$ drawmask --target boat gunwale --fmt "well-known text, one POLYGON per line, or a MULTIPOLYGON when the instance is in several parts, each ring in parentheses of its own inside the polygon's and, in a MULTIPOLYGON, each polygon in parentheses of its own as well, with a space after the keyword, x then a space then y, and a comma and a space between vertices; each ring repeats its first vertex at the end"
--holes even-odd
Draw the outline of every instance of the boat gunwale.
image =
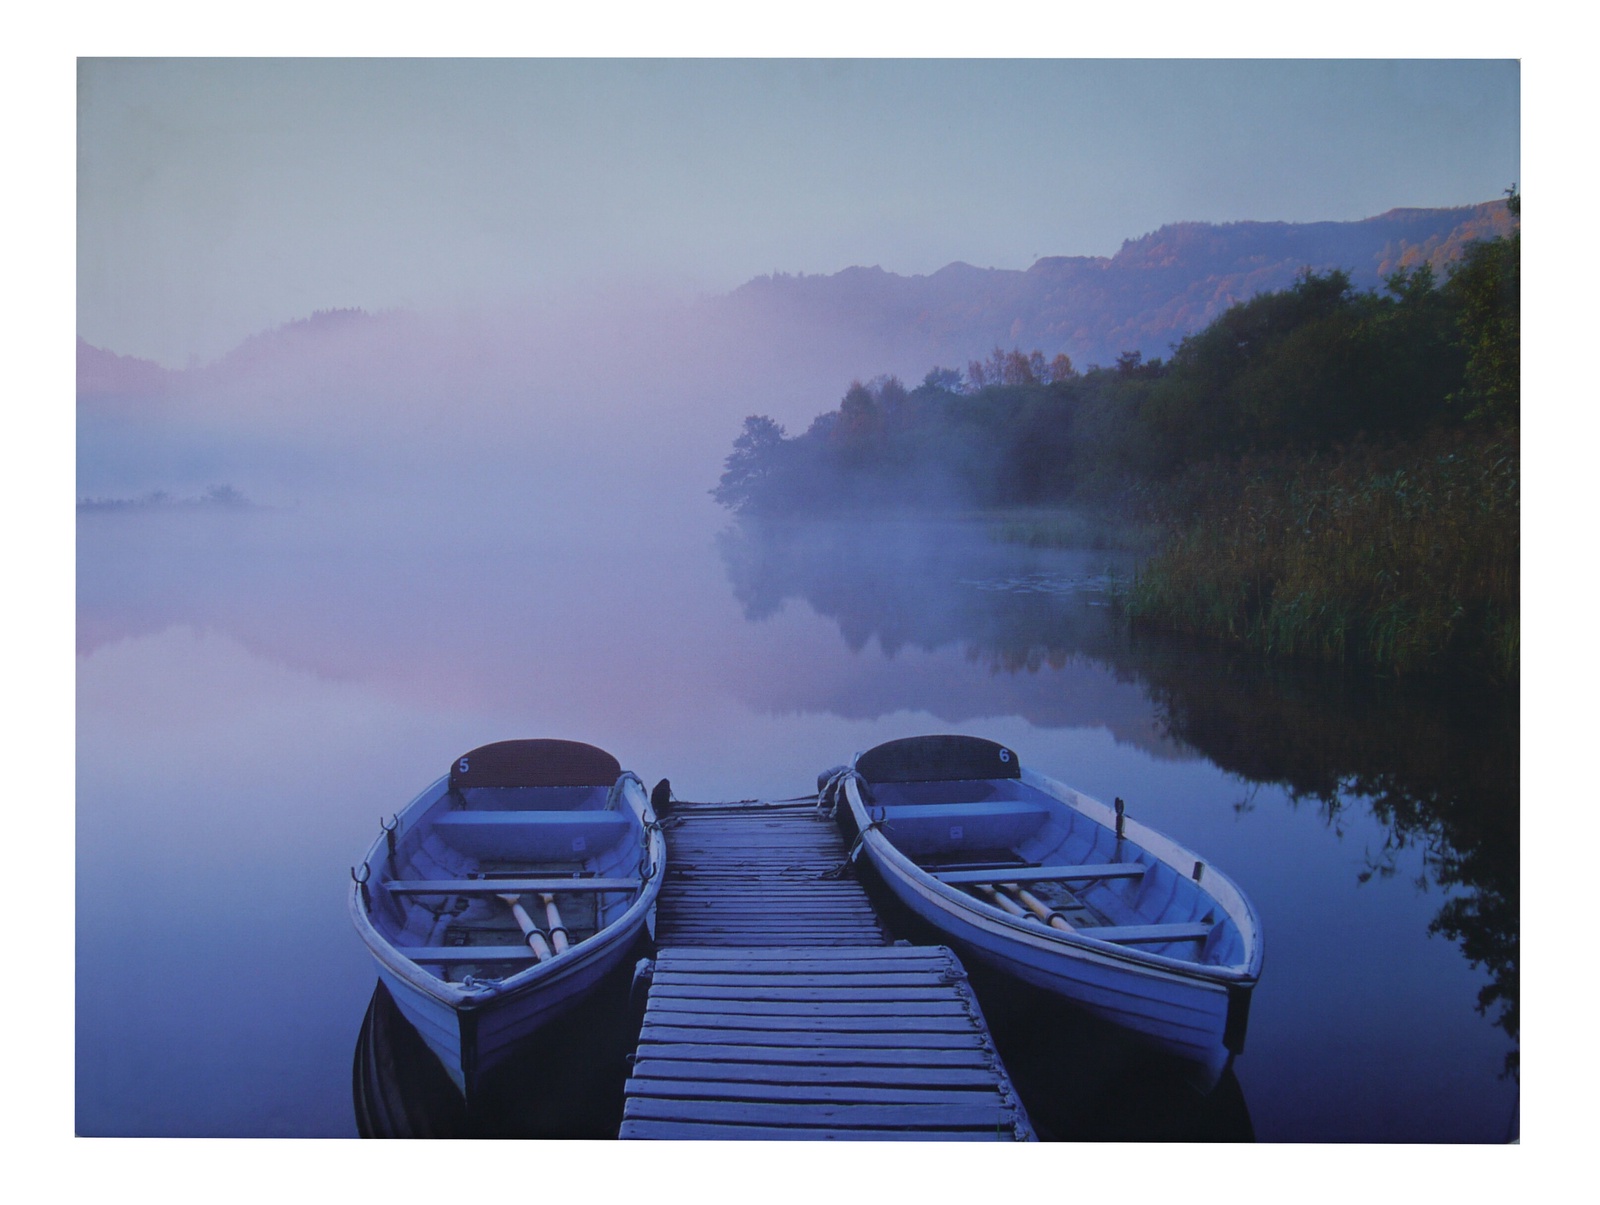
MULTIPOLYGON (((1181 861, 1204 862, 1206 882, 1201 887, 1237 926, 1246 949, 1243 961, 1227 964, 1207 964, 1094 938, 1092 927, 1065 931, 1011 914, 943 881, 917 864, 876 827, 860 795, 857 777, 846 777, 843 787, 864 845, 883 862, 956 915, 966 911, 1003 928, 1005 933, 1041 951, 1084 953, 1171 974, 1186 981, 1207 980, 1222 986, 1252 986, 1259 980, 1263 958, 1260 923, 1253 906, 1232 880, 1185 846, 1125 815, 1123 829, 1129 841, 1182 876, 1181 861)), ((1102 803, 1024 765, 1019 767, 1019 780, 1106 828, 1115 828, 1115 812, 1102 803)))
MULTIPOLYGON (((633 941, 659 894, 665 863, 665 842, 641 782, 634 775, 622 790, 636 792, 640 802, 628 802, 649 839, 648 852, 654 870, 650 877, 640 882, 637 897, 620 917, 569 949, 497 981, 469 986, 445 981, 399 953, 393 943, 377 928, 361 898, 361 882, 352 883, 347 900, 358 933, 381 966, 432 998, 458 1012, 473 1011, 517 998, 579 970, 610 951, 617 941, 633 941)), ((450 774, 445 774, 420 792, 397 815, 397 831, 406 816, 431 807, 448 793, 450 774)), ((386 834, 371 844, 364 864, 371 868, 388 866, 386 834)))

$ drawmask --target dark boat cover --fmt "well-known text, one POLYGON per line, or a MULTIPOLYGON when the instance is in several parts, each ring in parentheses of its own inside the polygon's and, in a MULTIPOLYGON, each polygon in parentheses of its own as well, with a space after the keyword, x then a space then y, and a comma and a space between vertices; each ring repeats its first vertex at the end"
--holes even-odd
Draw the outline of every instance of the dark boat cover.
POLYGON ((452 790, 477 787, 546 787, 611 786, 621 774, 620 764, 612 755, 593 746, 579 742, 548 739, 521 739, 497 742, 476 748, 456 759, 451 768, 449 785, 452 790))
POLYGON ((928 735, 886 742, 860 755, 855 762, 856 771, 870 783, 1020 778, 1020 766, 1016 753, 992 741, 961 735, 928 735))

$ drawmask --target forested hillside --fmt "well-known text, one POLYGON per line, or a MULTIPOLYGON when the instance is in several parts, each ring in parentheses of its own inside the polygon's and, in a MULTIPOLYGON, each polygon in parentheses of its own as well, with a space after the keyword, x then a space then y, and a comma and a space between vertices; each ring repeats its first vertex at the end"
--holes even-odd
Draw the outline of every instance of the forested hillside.
MULTIPOLYGON (((1518 493, 1520 234, 1472 242, 1443 276, 1425 262, 1391 271, 1381 289, 1358 289, 1346 270, 1305 271, 1291 286, 1232 306, 1162 360, 1127 351, 1112 366, 1080 372, 1067 356, 999 350, 961 369, 936 367, 913 389, 892 377, 852 384, 839 405, 794 438, 768 417, 748 418, 714 494, 726 506, 750 514, 830 513, 865 508, 1080 507, 1154 525, 1161 542, 1125 601, 1134 621, 1249 643, 1273 653, 1370 660, 1400 671, 1461 661, 1500 675, 1515 674, 1518 646, 1518 493)), ((1504 208, 1513 220, 1520 204, 1514 192, 1504 208)))

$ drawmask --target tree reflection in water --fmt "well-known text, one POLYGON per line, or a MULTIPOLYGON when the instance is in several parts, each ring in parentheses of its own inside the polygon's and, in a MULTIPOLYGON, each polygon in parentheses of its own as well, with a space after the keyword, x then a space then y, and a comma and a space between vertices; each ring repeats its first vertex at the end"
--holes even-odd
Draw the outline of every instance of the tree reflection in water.
POLYGON ((907 646, 931 651, 953 645, 997 674, 1031 674, 1083 658, 1145 691, 1166 734, 1247 783, 1279 787, 1294 801, 1312 801, 1335 832, 1350 807, 1366 807, 1387 833, 1381 849, 1370 855, 1361 879, 1396 875, 1400 851, 1415 848, 1422 856, 1421 889, 1442 889, 1446 898, 1429 929, 1455 942, 1472 965, 1490 974, 1476 1003, 1514 1043, 1505 1060, 1508 1074, 1517 1069, 1520 818, 1518 690, 1473 682, 1384 680, 1360 669, 1268 661, 1249 654, 1152 633, 1128 631, 1115 612, 1113 577, 1134 565, 1126 554, 1028 549, 999 543, 993 524, 904 522, 741 523, 721 533, 718 546, 735 596, 749 620, 766 619, 795 598, 837 623, 847 646, 858 652, 875 638, 888 658, 907 646))

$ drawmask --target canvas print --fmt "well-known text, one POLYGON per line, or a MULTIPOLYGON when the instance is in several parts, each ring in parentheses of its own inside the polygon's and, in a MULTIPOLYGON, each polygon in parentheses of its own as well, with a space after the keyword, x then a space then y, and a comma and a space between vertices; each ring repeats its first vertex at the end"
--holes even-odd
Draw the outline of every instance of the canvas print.
POLYGON ((83 1137, 340 1137, 750 1141, 1497 1144, 1519 1141, 1520 67, 1514 60, 82 59, 77 66, 76 1132, 83 1137))

